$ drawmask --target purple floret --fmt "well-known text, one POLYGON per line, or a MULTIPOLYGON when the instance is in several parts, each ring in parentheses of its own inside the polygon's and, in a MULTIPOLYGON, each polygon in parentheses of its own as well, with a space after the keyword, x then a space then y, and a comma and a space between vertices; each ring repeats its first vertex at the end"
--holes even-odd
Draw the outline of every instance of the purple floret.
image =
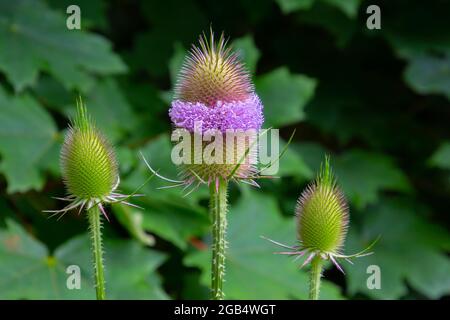
POLYGON ((192 132, 194 131, 194 124, 201 121, 202 125, 202 132, 212 129, 219 130, 225 133, 226 130, 232 129, 237 130, 237 129, 246 130, 252 129, 257 130, 261 129, 264 120, 263 111, 263 106, 258 96, 253 92, 245 101, 237 101, 226 103, 219 101, 213 106, 208 106, 199 102, 194 103, 177 100, 173 101, 169 113, 172 123, 179 128, 184 128, 192 132))

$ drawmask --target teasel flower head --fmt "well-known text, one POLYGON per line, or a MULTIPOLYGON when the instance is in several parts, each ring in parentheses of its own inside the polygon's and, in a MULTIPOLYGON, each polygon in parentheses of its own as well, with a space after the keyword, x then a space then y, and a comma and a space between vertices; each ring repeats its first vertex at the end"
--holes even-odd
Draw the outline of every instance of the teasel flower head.
POLYGON ((112 146, 106 138, 97 128, 92 118, 88 115, 86 107, 80 98, 77 102, 77 106, 76 115, 71 122, 62 147, 60 155, 60 164, 63 178, 68 194, 65 198, 56 198, 71 203, 60 210, 45 210, 55 214, 61 214, 61 217, 70 210, 78 209, 80 213, 83 209, 88 210, 97 204, 104 216, 108 219, 103 206, 108 203, 120 202, 132 206, 136 206, 124 201, 130 197, 116 192, 116 190, 120 182, 118 167, 114 151, 112 146))
POLYGON ((235 159, 235 163, 224 161, 220 163, 208 164, 208 159, 203 159, 199 165, 194 159, 200 155, 206 146, 205 142, 200 150, 193 150, 191 164, 183 165, 180 174, 181 181, 175 181, 182 185, 189 186, 195 183, 202 184, 219 183, 219 179, 234 180, 240 180, 250 184, 257 185, 253 180, 257 171, 254 165, 257 161, 256 146, 248 142, 258 135, 264 120, 262 103, 255 91, 249 74, 239 57, 228 45, 223 34, 217 39, 211 29, 209 39, 204 33, 199 40, 199 46, 193 45, 183 64, 178 77, 174 96, 169 113, 170 118, 175 128, 187 130, 193 136, 212 132, 224 135, 222 151, 235 159), (244 143, 237 143, 233 146, 227 145, 225 137, 226 133, 231 131, 240 132, 245 136, 244 143), (247 134, 253 132, 252 136, 247 134))
POLYGON ((340 271, 344 273, 343 269, 338 262, 338 259, 344 259, 352 264, 350 259, 369 255, 373 252, 368 252, 378 240, 378 238, 365 249, 355 254, 349 255, 342 254, 349 224, 349 209, 344 195, 338 186, 330 165, 330 158, 327 156, 322 164, 319 172, 315 180, 303 191, 298 200, 295 212, 296 216, 298 246, 288 246, 266 238, 273 243, 290 250, 277 253, 281 254, 299 257, 306 256, 307 258, 303 261, 302 267, 311 262, 314 257, 319 257, 325 260, 330 260, 340 271))

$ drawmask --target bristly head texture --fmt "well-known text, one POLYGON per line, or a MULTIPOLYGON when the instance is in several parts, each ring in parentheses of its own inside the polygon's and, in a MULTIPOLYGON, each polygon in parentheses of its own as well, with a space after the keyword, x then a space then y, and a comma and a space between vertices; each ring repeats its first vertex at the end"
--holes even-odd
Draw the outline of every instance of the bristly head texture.
POLYGON ((325 163, 322 163, 320 171, 315 181, 306 188, 299 198, 296 210, 298 233, 298 237, 301 242, 303 247, 312 250, 327 254, 339 254, 346 237, 349 220, 348 207, 344 196, 338 187, 331 168, 329 157, 326 157, 325 163))
MULTIPOLYGON (((209 132, 216 132, 225 136, 230 131, 253 132, 256 136, 264 123, 263 104, 254 90, 249 74, 235 52, 228 48, 223 33, 217 41, 211 29, 209 39, 204 35, 200 37, 199 47, 193 46, 186 58, 180 72, 175 91, 175 97, 171 104, 169 115, 175 128, 187 130, 191 134, 205 134, 209 132)), ((253 180, 257 175, 257 171, 254 165, 257 161, 257 154, 250 152, 241 157, 232 156, 247 148, 249 140, 238 141, 236 147, 227 144, 224 138, 221 146, 224 152, 230 153, 235 162, 209 162, 204 159, 187 164, 183 164, 181 174, 182 179, 179 183, 188 187, 195 183, 218 184, 220 179, 237 180, 257 185, 253 180)), ((196 159, 202 156, 203 152, 210 145, 204 144, 202 149, 193 151, 192 157, 196 159)), ((228 160, 230 154, 225 154, 228 160)))
POLYGON ((227 103, 246 100, 253 91, 253 87, 250 76, 236 53, 228 47, 223 32, 217 42, 211 29, 209 40, 204 33, 199 40, 199 47, 194 45, 186 58, 182 67, 180 73, 175 90, 175 99, 192 103, 200 102, 209 107, 215 107, 217 102, 227 103))
POLYGON ((65 184, 69 193, 79 199, 88 200, 97 199, 101 199, 110 195, 115 188, 119 180, 117 164, 112 146, 106 139, 97 129, 93 121, 87 113, 86 106, 81 101, 77 101, 77 113, 66 136, 61 152, 61 162, 62 172, 65 184))

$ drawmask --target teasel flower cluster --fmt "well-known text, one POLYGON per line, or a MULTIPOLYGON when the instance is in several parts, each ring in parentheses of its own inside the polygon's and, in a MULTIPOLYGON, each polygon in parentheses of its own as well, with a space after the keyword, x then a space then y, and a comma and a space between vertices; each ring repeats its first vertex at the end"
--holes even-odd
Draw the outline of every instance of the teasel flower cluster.
POLYGON ((101 231, 102 225, 101 214, 109 221, 104 206, 111 203, 121 203, 131 206, 138 207, 126 201, 130 197, 139 195, 134 193, 128 196, 117 192, 120 181, 117 162, 113 148, 106 138, 97 128, 92 118, 88 114, 87 109, 80 97, 77 101, 76 115, 70 125, 61 150, 60 163, 64 183, 68 194, 65 198, 56 198, 70 203, 60 210, 45 210, 45 211, 61 217, 71 210, 78 210, 79 215, 84 209, 87 213, 92 238, 97 299, 105 299, 105 293, 103 269, 103 253, 101 231))
POLYGON ((257 150, 255 141, 264 121, 262 103, 255 91, 250 75, 241 61, 238 54, 228 46, 223 33, 217 40, 211 29, 209 39, 204 33, 199 39, 199 46, 193 45, 184 62, 177 80, 174 97, 169 113, 173 126, 177 129, 183 129, 189 131, 194 139, 195 135, 210 134, 220 134, 224 136, 222 147, 223 160, 219 163, 211 163, 202 152, 206 144, 199 150, 193 150, 190 163, 185 164, 181 167, 179 184, 187 188, 193 185, 198 186, 202 184, 214 185, 218 188, 220 180, 232 180, 257 185, 254 179, 259 175, 256 168, 257 158, 257 150), (226 143, 225 135, 229 130, 241 134, 252 132, 252 136, 247 136, 242 143, 236 143, 231 146, 226 143), (234 161, 226 161, 226 156, 231 156, 234 161), (199 124, 201 128, 195 128, 199 124))
POLYGON ((178 77, 174 97, 169 112, 170 118, 175 129, 185 130, 193 142, 198 135, 202 142, 200 148, 192 148, 189 163, 185 163, 180 166, 180 180, 172 180, 159 175, 144 158, 145 162, 154 175, 175 184, 167 187, 182 186, 186 189, 193 186, 188 194, 203 184, 208 185, 210 190, 210 211, 212 219, 212 248, 211 283, 212 299, 220 300, 224 298, 223 286, 225 274, 226 229, 227 225, 227 193, 229 181, 239 181, 258 186, 254 180, 259 174, 256 168, 257 154, 255 144, 264 120, 262 103, 254 89, 250 75, 236 53, 228 46, 223 34, 216 40, 212 29, 208 38, 204 33, 199 40, 199 46, 193 45, 184 62, 178 77), (208 143, 204 143, 204 135, 223 137, 221 143, 216 144, 223 156, 219 161, 208 158, 204 153, 208 143), (227 144, 226 134, 231 132, 238 135, 238 143, 227 144))
POLYGON ((343 259, 352 264, 351 259, 370 255, 374 252, 369 252, 378 239, 377 239, 365 249, 355 254, 349 255, 344 254, 343 250, 349 224, 349 208, 347 202, 343 193, 338 186, 330 165, 330 158, 326 157, 315 180, 303 191, 298 200, 295 212, 296 216, 297 236, 297 245, 290 246, 265 238, 271 242, 289 251, 276 252, 279 254, 293 256, 296 260, 304 256, 306 257, 301 266, 301 268, 311 263, 310 299, 318 299, 319 295, 321 273, 323 261, 331 261, 341 273, 345 273, 338 260, 343 259))

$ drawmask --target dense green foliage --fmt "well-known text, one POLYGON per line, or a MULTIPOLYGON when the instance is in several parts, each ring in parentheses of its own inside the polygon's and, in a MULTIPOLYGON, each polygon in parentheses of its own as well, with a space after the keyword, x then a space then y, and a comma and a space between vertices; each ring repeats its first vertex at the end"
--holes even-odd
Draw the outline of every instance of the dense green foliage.
MULTIPOLYGON (((148 178, 149 172, 139 157, 139 150, 165 176, 175 178, 178 170, 171 162, 170 124, 167 113, 175 78, 187 48, 212 23, 214 29, 225 31, 254 75, 255 88, 265 105, 266 127, 280 128, 285 140, 296 127, 296 135, 280 165, 280 179, 261 182, 261 190, 233 185, 231 189, 225 290, 227 298, 272 299, 307 298, 308 275, 289 259, 273 255, 274 247, 259 237, 263 235, 287 244, 296 244, 294 210, 297 198, 316 172, 325 152, 330 154, 338 182, 350 203, 350 227, 344 253, 358 252, 381 234, 372 256, 357 260, 353 266, 344 263, 345 277, 328 263, 320 298, 439 298, 450 294, 450 236, 449 229, 450 161, 450 33, 450 2, 442 0, 422 1, 401 0, 381 2, 382 30, 366 29, 366 8, 371 3, 361 0, 308 0, 210 1, 176 0, 156 1, 18 0, 0 2, 0 299, 94 298, 86 217, 73 212, 56 222, 41 210, 61 208, 62 203, 51 198, 65 195, 59 164, 59 153, 69 118, 75 112, 75 99, 80 93, 99 128, 116 145, 123 193, 130 193, 148 178), (66 7, 75 2, 81 7, 82 31, 66 29, 66 7), (66 290, 66 266, 78 264, 82 272, 82 290, 66 290), (381 267, 382 289, 368 290, 366 267, 373 264, 381 267)), ((144 207, 144 211, 115 204, 107 208, 112 222, 105 224, 106 279, 109 299, 209 298, 210 220, 207 211, 208 190, 205 186, 184 199, 181 189, 156 189, 167 184, 154 178, 140 191, 147 196, 132 201, 144 207)))

